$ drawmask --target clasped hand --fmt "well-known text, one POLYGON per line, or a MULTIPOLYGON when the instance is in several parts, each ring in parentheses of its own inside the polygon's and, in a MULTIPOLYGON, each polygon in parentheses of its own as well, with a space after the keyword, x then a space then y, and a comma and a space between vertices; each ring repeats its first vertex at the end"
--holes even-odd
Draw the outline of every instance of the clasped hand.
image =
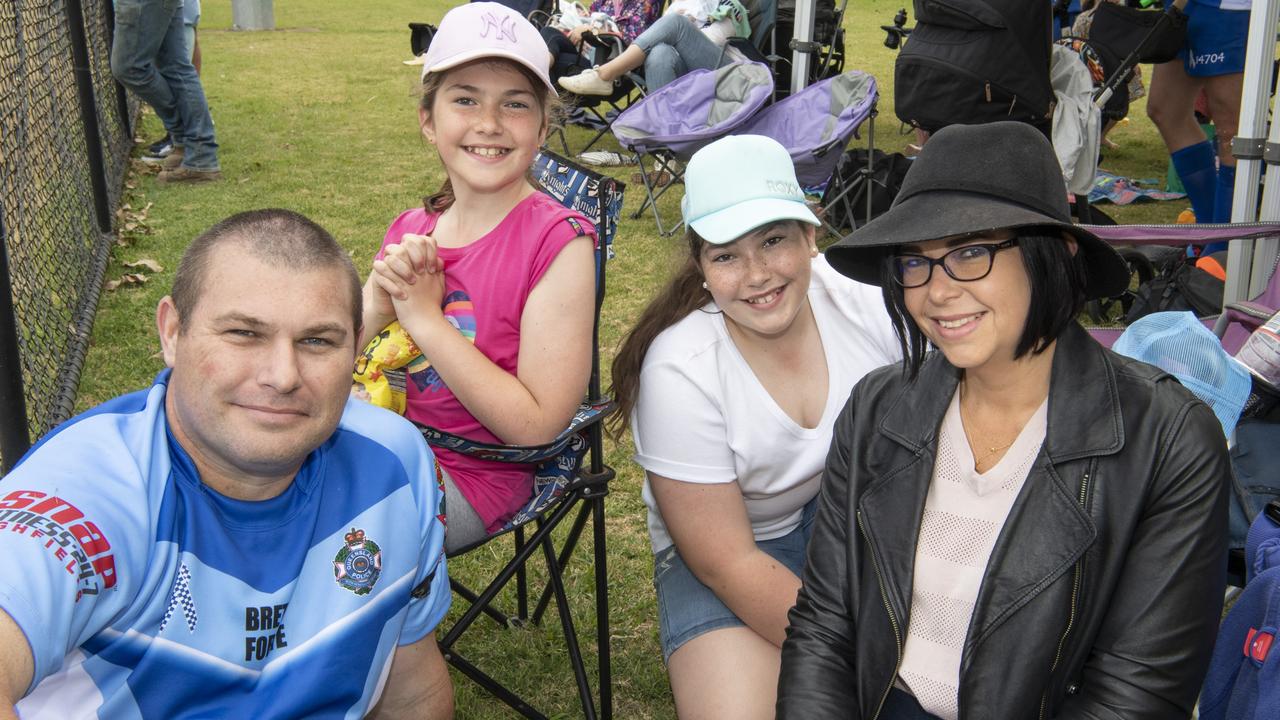
POLYGON ((442 315, 442 307, 445 291, 444 262, 438 255, 438 247, 435 240, 429 235, 404 234, 399 244, 387 246, 383 258, 374 262, 372 276, 377 287, 390 297, 397 317, 404 323, 406 318, 442 315))

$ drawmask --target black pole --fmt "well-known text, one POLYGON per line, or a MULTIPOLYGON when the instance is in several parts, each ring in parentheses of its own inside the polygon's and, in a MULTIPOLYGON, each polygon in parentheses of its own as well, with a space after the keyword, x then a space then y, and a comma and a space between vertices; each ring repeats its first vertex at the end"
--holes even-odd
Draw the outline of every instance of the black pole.
POLYGON ((86 150, 95 209, 99 228, 103 232, 110 232, 112 228, 112 210, 106 182, 106 174, 97 109, 86 36, 83 11, 80 0, 64 0, 64 5, 72 54, 73 68, 79 97, 80 113, 85 134, 86 150))
MULTIPOLYGON (((117 109, 125 136, 129 139, 131 144, 136 130, 133 126, 133 119, 130 112, 128 92, 124 85, 113 79, 113 85, 116 90, 116 99, 117 109)), ((115 21, 113 0, 98 0, 106 17, 107 45, 107 53, 110 58, 114 40, 115 21)))
POLYGON ((30 447, 30 443, 16 320, 12 298, 6 238, 2 218, 0 218, 0 472, 7 473, 30 447))

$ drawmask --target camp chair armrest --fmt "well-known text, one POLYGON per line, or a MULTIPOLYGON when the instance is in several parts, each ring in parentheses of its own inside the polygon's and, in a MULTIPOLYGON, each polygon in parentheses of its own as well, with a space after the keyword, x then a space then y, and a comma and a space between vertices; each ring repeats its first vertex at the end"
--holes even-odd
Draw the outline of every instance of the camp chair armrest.
POLYGON ((568 427, 550 442, 536 445, 510 445, 480 441, 451 433, 419 423, 414 423, 432 448, 444 448, 464 455, 502 462, 525 463, 539 462, 559 454, 569 442, 574 435, 602 421, 614 407, 612 400, 606 398, 594 403, 583 403, 575 413, 568 427))

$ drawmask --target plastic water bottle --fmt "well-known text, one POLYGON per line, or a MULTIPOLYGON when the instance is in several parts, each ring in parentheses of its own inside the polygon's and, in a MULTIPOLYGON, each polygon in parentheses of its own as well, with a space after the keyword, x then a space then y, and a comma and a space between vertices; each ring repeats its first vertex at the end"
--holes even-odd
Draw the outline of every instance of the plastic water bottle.
POLYGON ((1248 369, 1253 377, 1252 391, 1241 413, 1241 418, 1270 416, 1272 411, 1280 402, 1280 311, 1271 317, 1265 324, 1254 331, 1237 353, 1236 359, 1248 369))
POLYGON ((1277 312, 1263 325, 1254 331, 1246 341, 1236 355, 1236 359, 1242 363, 1257 377, 1265 381, 1273 387, 1280 386, 1280 312, 1277 312))

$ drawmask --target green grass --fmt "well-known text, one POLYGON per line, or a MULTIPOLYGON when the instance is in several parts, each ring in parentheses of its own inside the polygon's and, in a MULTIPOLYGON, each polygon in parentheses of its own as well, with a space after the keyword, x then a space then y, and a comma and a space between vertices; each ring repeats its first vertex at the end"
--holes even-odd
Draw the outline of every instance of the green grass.
MULTIPOLYGON (((364 272, 390 220, 441 184, 441 169, 418 133, 415 110, 416 69, 400 64, 409 56, 408 21, 438 21, 449 3, 388 0, 374 4, 294 0, 275 4, 276 32, 231 32, 230 3, 206 3, 201 32, 205 87, 216 122, 224 180, 212 185, 159 187, 146 167, 135 163, 125 198, 133 228, 123 233, 108 271, 108 280, 129 272, 121 263, 149 257, 165 267, 144 284, 103 294, 77 403, 83 409, 148 383, 161 366, 152 317, 187 241, 216 221, 244 209, 278 206, 302 211, 335 233, 364 272)), ((608 461, 620 472, 607 501, 615 713, 620 719, 674 717, 659 647, 640 472, 630 461, 630 443, 608 444, 608 461)), ((460 649, 555 717, 577 716, 576 699, 556 629, 499 630, 484 620, 460 649)), ((657 237, 648 215, 621 223, 616 242, 618 257, 609 270, 609 293, 603 313, 602 342, 606 365, 639 310, 654 295, 678 255, 680 242, 657 237)), ((855 0, 846 16, 848 67, 869 71, 879 79, 882 93, 876 145, 888 151, 901 150, 909 140, 892 114, 894 52, 883 47, 881 25, 889 22, 902 0, 855 0)), ((1139 101, 1131 110, 1131 121, 1111 136, 1121 145, 1104 160, 1105 168, 1135 178, 1163 177, 1168 158, 1139 101)), ((459 718, 509 718, 508 710, 456 674, 459 718)), ((1123 222, 1169 222, 1186 203, 1156 203, 1105 210, 1123 222)), ((497 566, 496 548, 484 548, 451 565, 453 574, 476 583, 497 566)), ((570 593, 588 602, 594 591, 585 565, 570 570, 570 593)), ((150 141, 162 132, 154 117, 147 117, 139 136, 150 141)), ((678 191, 661 203, 668 218, 678 213, 678 191)), ((641 187, 628 192, 626 213, 639 206, 641 187)), ((574 616, 593 638, 590 613, 574 616)), ((570 129, 571 143, 583 143, 582 130, 570 129)), ((616 171, 625 180, 632 168, 616 171)))

